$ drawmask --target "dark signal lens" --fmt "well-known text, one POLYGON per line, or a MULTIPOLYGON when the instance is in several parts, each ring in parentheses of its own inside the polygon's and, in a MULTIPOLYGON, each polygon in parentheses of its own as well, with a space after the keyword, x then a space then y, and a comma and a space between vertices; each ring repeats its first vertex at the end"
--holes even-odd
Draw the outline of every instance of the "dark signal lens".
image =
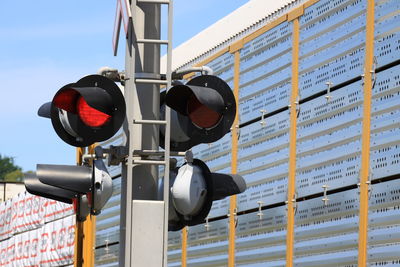
POLYGON ((80 96, 77 102, 77 112, 82 121, 88 126, 93 127, 100 127, 104 125, 110 120, 111 116, 100 111, 89 106, 82 96, 80 96))
POLYGON ((218 124, 222 116, 221 114, 215 111, 200 103, 197 98, 193 95, 192 95, 188 101, 187 104, 188 115, 191 120, 197 127, 204 128, 211 128, 218 124))

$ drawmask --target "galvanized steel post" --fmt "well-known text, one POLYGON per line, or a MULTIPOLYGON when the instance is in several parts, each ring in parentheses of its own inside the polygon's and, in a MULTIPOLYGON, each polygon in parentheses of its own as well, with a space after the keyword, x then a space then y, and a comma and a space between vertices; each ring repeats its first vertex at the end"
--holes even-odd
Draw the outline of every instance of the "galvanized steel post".
MULTIPOLYGON (((137 266, 150 257, 161 257, 162 262, 163 256, 150 251, 140 259, 132 259, 133 250, 144 246, 149 247, 153 244, 160 245, 160 239, 164 243, 163 237, 148 240, 147 244, 137 244, 132 240, 133 228, 133 200, 157 200, 158 182, 158 168, 154 165, 140 165, 134 163, 133 151, 146 149, 157 150, 159 145, 158 139, 159 125, 135 124, 133 120, 159 120, 159 103, 160 89, 158 84, 136 83, 137 74, 146 74, 157 75, 160 71, 160 44, 140 42, 138 40, 155 40, 160 39, 160 23, 161 11, 160 4, 154 3, 141 3, 133 0, 130 6, 134 25, 129 25, 126 53, 125 79, 125 99, 127 106, 127 120, 124 126, 124 131, 126 138, 126 146, 128 154, 122 168, 120 247, 120 256, 119 260, 120 266, 137 266)), ((152 218, 136 218, 137 221, 144 220, 148 221, 152 218)), ((164 222, 159 222, 162 226, 164 222)))

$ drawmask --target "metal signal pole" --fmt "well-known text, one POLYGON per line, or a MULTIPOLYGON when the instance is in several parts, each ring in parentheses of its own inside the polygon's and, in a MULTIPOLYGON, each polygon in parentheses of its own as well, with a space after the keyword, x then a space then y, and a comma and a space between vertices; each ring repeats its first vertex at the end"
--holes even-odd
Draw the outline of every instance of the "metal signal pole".
MULTIPOLYGON (((169 110, 164 121, 159 119, 160 105, 160 84, 170 88, 171 67, 170 67, 172 18, 169 18, 168 29, 168 41, 160 40, 161 4, 169 4, 168 15, 172 17, 172 1, 137 0, 130 3, 133 23, 129 26, 126 52, 125 81, 125 98, 127 109, 127 120, 123 127, 126 138, 125 146, 128 152, 125 163, 122 167, 120 240, 119 262, 121 266, 142 266, 153 267, 166 266, 168 222, 168 194, 164 194, 163 201, 158 200, 158 165, 164 165, 165 170, 169 170, 169 110), (166 128, 165 133, 168 145, 165 149, 163 160, 156 160, 152 158, 143 158, 145 151, 158 151, 159 145, 159 128, 161 124, 166 128), (167 68, 167 80, 161 80, 160 71, 160 48, 161 44, 168 45, 169 61, 167 68)), ((164 180, 164 187, 169 188, 169 171, 165 171, 164 180)))

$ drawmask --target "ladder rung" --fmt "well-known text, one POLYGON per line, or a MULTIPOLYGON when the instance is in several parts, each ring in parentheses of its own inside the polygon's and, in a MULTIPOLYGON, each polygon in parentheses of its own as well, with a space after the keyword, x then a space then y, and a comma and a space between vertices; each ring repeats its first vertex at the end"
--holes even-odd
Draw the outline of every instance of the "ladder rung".
POLYGON ((163 80, 149 79, 135 79, 136 84, 137 83, 148 84, 154 84, 167 85, 168 83, 168 81, 167 80, 163 80))
POLYGON ((166 161, 149 160, 133 160, 133 164, 141 164, 156 165, 165 165, 166 163, 166 161))
POLYGON ((163 120, 133 120, 133 123, 136 124, 149 124, 166 125, 167 123, 167 121, 163 120))
POLYGON ((133 153, 134 156, 164 156, 165 152, 164 151, 154 150, 134 150, 133 153))
MULTIPOLYGON (((153 150, 134 150, 133 153, 134 156, 163 156, 165 155, 165 151, 153 150)), ((173 156, 185 156, 186 152, 180 152, 170 151, 170 155, 173 156)))
POLYGON ((137 3, 147 3, 162 4, 170 4, 170 1, 168 0, 137 0, 137 3))
POLYGON ((158 44, 169 44, 169 41, 167 40, 151 39, 137 39, 136 43, 143 43, 158 44))

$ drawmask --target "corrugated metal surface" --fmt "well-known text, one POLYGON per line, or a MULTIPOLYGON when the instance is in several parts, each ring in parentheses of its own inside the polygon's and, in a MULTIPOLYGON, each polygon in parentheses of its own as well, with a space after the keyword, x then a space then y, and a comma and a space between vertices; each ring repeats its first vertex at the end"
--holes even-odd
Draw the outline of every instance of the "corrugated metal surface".
MULTIPOLYGON (((205 59, 217 50, 229 46, 233 41, 241 38, 245 35, 256 30, 278 16, 306 1, 302 0, 280 0, 267 2, 264 0, 251 0, 238 9, 209 27, 178 47, 174 49, 174 53, 172 65, 173 69, 189 66, 195 61, 199 61, 205 59)), ((166 59, 164 56, 161 60, 163 63, 166 59)), ((161 64, 162 68, 166 64, 161 64)))
MULTIPOLYGON (((307 5, 299 19, 300 27, 299 74, 299 95, 297 111, 295 220, 294 231, 293 266, 357 266, 359 253, 358 242, 359 232, 360 192, 359 188, 363 134, 362 130, 364 103, 364 60, 366 36, 366 0, 321 0, 307 5)), ((289 99, 291 94, 292 60, 292 22, 285 21, 244 43, 240 51, 240 97, 239 101, 240 135, 238 142, 238 172, 246 178, 249 188, 237 198, 235 266, 286 266, 287 194, 289 150, 289 99)), ((370 171, 368 233, 368 266, 396 266, 400 264, 398 227, 400 188, 400 67, 399 62, 400 32, 399 2, 394 0, 375 1, 375 29, 373 79, 371 114, 370 171)), ((229 201, 215 203, 206 223, 188 229, 193 237, 188 246, 188 266, 228 266, 228 239, 229 201)), ((231 154, 230 139, 226 136, 222 141, 194 148, 195 153, 216 170, 230 172, 229 158, 231 154)), ((233 54, 226 52, 206 64, 216 70, 217 74, 233 86, 233 54)), ((175 245, 171 247, 169 266, 180 266, 180 235, 173 233, 175 245)))

